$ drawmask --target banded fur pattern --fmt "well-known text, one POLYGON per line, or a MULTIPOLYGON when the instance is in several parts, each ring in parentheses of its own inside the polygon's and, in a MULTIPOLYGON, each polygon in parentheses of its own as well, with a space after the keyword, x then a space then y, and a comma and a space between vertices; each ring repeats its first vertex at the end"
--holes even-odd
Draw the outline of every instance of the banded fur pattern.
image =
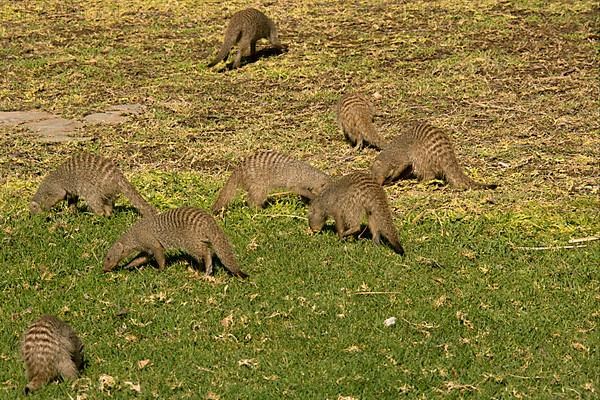
POLYGON ((28 383, 24 390, 25 394, 37 390, 49 382, 58 378, 73 379, 77 377, 78 373, 83 367, 83 344, 72 328, 65 322, 53 316, 45 315, 29 326, 23 337, 21 345, 21 352, 26 368, 28 383))
POLYGON ((141 265, 149 261, 151 256, 155 258, 160 269, 164 269, 166 263, 165 252, 170 249, 183 251, 191 255, 200 263, 204 263, 206 274, 212 274, 212 256, 214 252, 221 262, 233 275, 243 278, 249 276, 240 269, 231 244, 225 234, 210 214, 201 209, 193 207, 181 207, 145 218, 137 222, 111 246, 104 260, 104 271, 108 272, 115 268, 123 259, 135 254, 144 253, 132 260, 127 266, 132 267, 141 265))
POLYGON ((241 64, 241 60, 243 56, 254 56, 256 52, 256 42, 264 37, 269 40, 273 47, 281 49, 282 46, 279 40, 276 26, 272 20, 259 10, 252 8, 248 8, 237 12, 233 15, 224 33, 224 40, 217 55, 208 65, 209 68, 214 66, 220 62, 226 60, 233 46, 238 43, 238 51, 233 64, 233 68, 239 68, 241 64))
POLYGON ((366 97, 358 93, 347 93, 341 97, 336 108, 337 122, 345 136, 355 145, 355 149, 358 150, 362 148, 365 142, 376 148, 381 149, 387 144, 386 140, 377 132, 373 122, 374 120, 374 112, 373 107, 366 97))
POLYGON ((399 241, 386 195, 382 187, 373 180, 370 174, 362 172, 354 172, 337 179, 328 185, 321 194, 312 201, 309 207, 308 216, 310 229, 314 232, 320 231, 329 217, 334 219, 337 233, 340 239, 360 232, 362 219, 366 216, 369 229, 375 243, 379 244, 383 236, 398 254, 403 255, 404 250, 399 241))
POLYGON ((121 192, 142 215, 152 215, 155 211, 154 207, 149 204, 128 181, 115 163, 105 158, 90 153, 84 152, 69 158, 55 170, 48 174, 42 181, 30 204, 30 212, 34 214, 50 209, 59 202, 68 198, 83 198, 91 210, 98 215, 107 216, 112 214, 115 199, 121 192))
POLYGON ((274 151, 260 151, 246 158, 235 168, 230 177, 220 192, 212 208, 212 213, 217 213, 228 206, 235 196, 238 189, 242 187, 247 193, 247 202, 254 207, 263 207, 270 191, 274 189, 281 188, 291 191, 310 200, 316 196, 330 180, 329 175, 307 163, 274 151))
POLYGON ((410 171, 420 180, 431 180, 437 178, 446 180, 451 186, 462 189, 473 188, 484 188, 495 189, 497 185, 476 182, 466 175, 456 156, 452 143, 448 135, 440 129, 426 123, 419 123, 393 139, 390 143, 377 157, 373 163, 371 169, 374 179, 380 184, 397 179, 406 172, 410 171))

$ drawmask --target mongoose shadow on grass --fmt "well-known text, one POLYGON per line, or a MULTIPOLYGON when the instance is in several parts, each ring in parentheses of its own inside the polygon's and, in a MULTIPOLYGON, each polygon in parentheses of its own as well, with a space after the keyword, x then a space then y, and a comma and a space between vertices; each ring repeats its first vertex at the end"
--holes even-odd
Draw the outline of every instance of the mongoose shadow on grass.
MULTIPOLYGON (((139 253, 135 256, 133 256, 121 265, 114 269, 114 271, 120 270, 129 271, 136 271, 136 272, 149 267, 159 270, 158 264, 156 260, 153 256, 150 256, 146 253, 139 253), (145 255, 149 257, 148 261, 141 265, 132 267, 128 265, 130 261, 141 255, 145 255)), ((188 266, 195 271, 205 272, 205 267, 203 263, 199 263, 194 257, 186 253, 173 250, 172 253, 165 256, 166 264, 165 270, 183 261, 188 266)), ((212 254, 213 266, 219 266, 219 269, 224 270, 227 274, 232 275, 219 260, 218 256, 212 254)))
MULTIPOLYGON (((289 47, 283 43, 281 48, 273 47, 266 47, 259 50, 253 55, 247 56, 242 59, 241 63, 240 68, 248 64, 252 64, 262 59, 266 59, 284 54, 288 52, 289 47)), ((222 68, 217 71, 217 72, 221 73, 238 69, 233 67, 234 63, 233 61, 228 63, 222 68)))
MULTIPOLYGON (((361 222, 361 227, 360 231, 349 235, 339 240, 343 243, 358 243, 358 241, 364 241, 362 240, 372 241, 373 237, 372 233, 369 229, 367 224, 361 222)), ((335 223, 331 222, 332 223, 326 223, 320 232, 313 233, 313 235, 319 235, 324 234, 329 235, 333 235, 337 237, 337 232, 336 228, 335 223)), ((391 245, 391 243, 383 235, 381 238, 382 242, 391 245)), ((393 253, 394 250, 391 247, 390 249, 393 253)))
MULTIPOLYGON (((65 204, 62 206, 59 205, 52 208, 52 212, 45 213, 44 217, 46 221, 50 221, 54 220, 57 214, 66 213, 95 215, 89 208, 85 201, 81 201, 76 197, 68 196, 65 201, 65 204)), ((137 209, 130 205, 115 205, 113 208, 113 212, 111 216, 113 216, 118 213, 128 213, 137 214, 137 209)))
POLYGON ((262 209, 267 209, 278 204, 282 202, 289 203, 300 202, 304 206, 308 206, 310 203, 310 199, 301 195, 297 195, 290 191, 275 193, 271 193, 263 205, 262 209))

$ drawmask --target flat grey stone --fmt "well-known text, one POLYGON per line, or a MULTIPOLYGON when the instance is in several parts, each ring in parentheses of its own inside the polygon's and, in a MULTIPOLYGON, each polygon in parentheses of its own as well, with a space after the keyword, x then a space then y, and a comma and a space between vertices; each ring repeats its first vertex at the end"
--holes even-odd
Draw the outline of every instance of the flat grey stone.
POLYGON ((87 136, 73 136, 59 133, 47 136, 40 136, 36 137, 36 141, 43 143, 55 143, 74 142, 78 142, 89 141, 93 139, 93 137, 87 136))
POLYGON ((86 124, 106 124, 113 125, 121 123, 127 121, 129 118, 118 111, 113 111, 109 112, 103 112, 90 114, 84 117, 83 120, 86 124))
POLYGON ((33 132, 38 137, 37 140, 41 142, 48 143, 56 142, 79 141, 90 140, 92 137, 76 137, 69 134, 84 126, 83 123, 76 121, 67 119, 60 117, 54 117, 38 121, 25 123, 21 125, 27 128, 33 132))
POLYGON ((127 115, 137 115, 143 112, 144 107, 140 104, 124 104, 120 105, 116 105, 109 107, 106 111, 93 113, 88 115, 83 118, 83 121, 88 124, 108 124, 113 125, 125 122, 129 119, 127 115))
POLYGON ((121 104, 110 106, 106 111, 89 114, 83 118, 83 122, 63 118, 47 112, 38 110, 22 111, 12 111, 0 112, 0 125, 21 126, 28 129, 36 136, 36 140, 42 142, 47 143, 91 140, 93 137, 88 136, 72 135, 86 124, 106 124, 113 125, 122 123, 127 121, 130 115, 138 115, 144 111, 144 106, 140 104, 121 104))
POLYGON ((38 121, 56 117, 52 114, 44 111, 34 110, 29 111, 12 111, 0 112, 0 124, 17 125, 28 122, 38 121))
POLYGON ((134 103, 130 104, 115 105, 110 107, 105 111, 109 112, 116 111, 123 113, 122 114, 136 115, 142 113, 144 109, 143 105, 134 103))

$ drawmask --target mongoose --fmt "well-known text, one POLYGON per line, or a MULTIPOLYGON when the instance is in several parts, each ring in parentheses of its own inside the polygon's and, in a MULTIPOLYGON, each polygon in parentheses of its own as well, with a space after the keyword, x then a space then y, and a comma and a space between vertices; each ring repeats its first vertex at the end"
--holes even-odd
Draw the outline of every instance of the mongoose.
POLYGON ((79 371, 83 368, 84 356, 82 343, 72 328, 65 322, 53 316, 45 315, 29 326, 23 337, 21 345, 21 351, 26 367, 28 382, 24 389, 25 394, 35 391, 47 383, 58 378, 73 379, 77 377, 79 371))
POLYGON ((421 180, 431 180, 437 178, 443 178, 451 185, 458 188, 485 188, 494 189, 498 185, 478 183, 466 176, 457 160, 450 138, 441 130, 426 123, 416 125, 393 139, 387 147, 378 155, 373 164, 371 170, 375 179, 379 184, 396 179, 409 169, 421 180))
POLYGON ((341 97, 336 107, 337 117, 337 121, 344 134, 350 141, 356 145, 355 150, 362 148, 365 142, 376 148, 381 149, 387 144, 386 140, 378 134, 373 123, 374 117, 374 112, 371 103, 362 95, 358 93, 347 93, 341 97))
POLYGON ((95 213, 102 216, 108 216, 112 214, 114 200, 119 193, 123 193, 138 210, 144 216, 155 213, 154 207, 149 204, 126 179, 116 164, 107 159, 90 153, 84 152, 69 158, 55 170, 47 175, 42 181, 30 204, 30 210, 33 215, 43 210, 47 211, 63 199, 83 198, 91 210, 95 213))
POLYGON ((212 256, 213 252, 218 256, 222 263, 233 275, 243 278, 249 276, 240 269, 231 246, 225 234, 210 214, 201 209, 192 207, 175 208, 159 214, 143 218, 137 222, 112 245, 104 260, 104 271, 109 272, 119 264, 121 260, 135 254, 136 256, 126 267, 134 267, 147 263, 153 255, 156 260, 160 270, 164 269, 165 263, 165 251, 171 249, 178 249, 186 252, 199 262, 204 261, 206 275, 212 274, 212 256), (140 252, 145 254, 137 256, 140 252))
POLYGON ((260 151, 246 158, 234 170, 229 179, 221 190, 212 208, 213 213, 217 213, 229 204, 240 186, 248 192, 248 203, 255 207, 262 207, 267 199, 269 191, 278 188, 285 188, 310 200, 314 198, 330 180, 330 176, 307 163, 273 151, 260 151))
POLYGON ((354 172, 332 181, 309 205, 308 216, 310 229, 314 232, 320 232, 329 216, 333 217, 339 238, 354 234, 360 231, 362 218, 366 214, 369 229, 374 242, 379 244, 382 235, 388 241, 397 254, 403 255, 404 251, 399 241, 397 231, 394 225, 390 208, 383 188, 373 180, 370 174, 362 172, 354 172))
POLYGON ((256 52, 256 42, 263 38, 268 39, 275 48, 279 49, 283 48, 278 38, 278 34, 277 29, 273 21, 261 12, 253 8, 248 8, 237 12, 233 15, 224 33, 224 41, 215 59, 208 64, 209 69, 228 57, 230 51, 235 44, 238 43, 238 51, 232 68, 239 68, 241 63, 242 56, 254 56, 256 52))

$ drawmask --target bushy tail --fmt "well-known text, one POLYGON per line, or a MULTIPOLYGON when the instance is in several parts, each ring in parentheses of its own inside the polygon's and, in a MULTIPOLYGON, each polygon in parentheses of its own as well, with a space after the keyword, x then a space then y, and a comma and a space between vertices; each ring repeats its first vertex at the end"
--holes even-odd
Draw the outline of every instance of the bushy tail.
POLYGON ((148 203, 125 177, 120 178, 119 186, 124 196, 128 198, 132 205, 139 211, 142 216, 146 217, 157 213, 156 209, 149 203, 148 203))
POLYGON ((220 228, 215 224, 215 229, 212 231, 216 232, 210 239, 210 244, 214 252, 220 260, 223 265, 234 275, 241 278, 245 278, 249 276, 240 269, 232 248, 227 238, 220 228))
POLYGON ((450 165, 444 173, 445 177, 449 184, 455 187, 465 189, 496 189, 498 185, 496 184, 486 184, 475 181, 469 177, 465 174, 463 169, 456 160, 450 165))
POLYGON ((218 197, 211 209, 213 214, 217 214, 219 212, 229 204, 235 195, 238 187, 241 172, 237 169, 235 169, 232 174, 219 193, 218 197))
POLYGON ((230 51, 234 45, 238 40, 242 30, 238 27, 236 31, 231 31, 228 29, 226 30, 224 41, 217 55, 208 65, 209 68, 213 67, 221 61, 226 59, 230 51))

